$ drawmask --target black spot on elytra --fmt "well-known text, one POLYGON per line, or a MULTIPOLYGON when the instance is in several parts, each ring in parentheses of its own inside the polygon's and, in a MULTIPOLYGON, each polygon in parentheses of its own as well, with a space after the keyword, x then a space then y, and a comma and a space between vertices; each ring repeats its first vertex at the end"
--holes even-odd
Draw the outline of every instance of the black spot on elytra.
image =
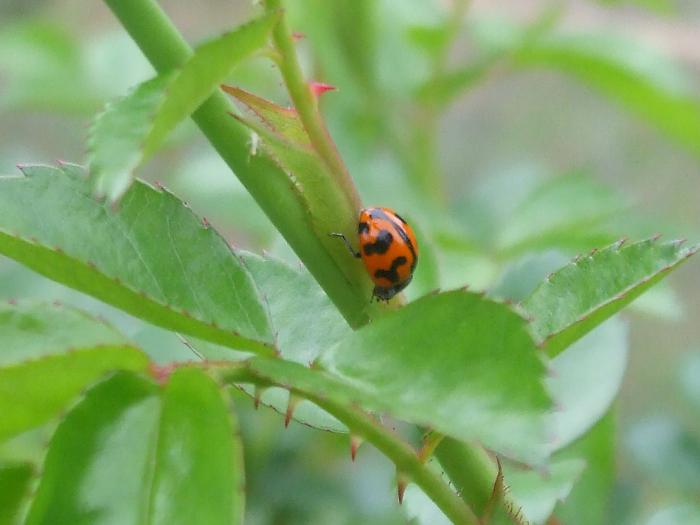
POLYGON ((375 286, 373 292, 373 297, 383 301, 388 301, 408 286, 412 279, 412 275, 410 275, 406 280, 402 282, 389 287, 375 286))
POLYGON ((386 253, 390 246, 393 240, 393 237, 390 231, 385 230, 381 230, 378 234, 374 243, 366 243, 363 247, 365 255, 380 254, 386 253))
POLYGON ((365 222, 360 222, 358 226, 358 233, 361 234, 365 233, 369 231, 369 224, 365 222))
MULTIPOLYGON (((417 257, 415 249, 404 228, 403 228, 390 218, 383 210, 376 209, 371 216, 383 219, 391 223, 394 230, 398 236, 399 236, 409 249, 412 255, 411 274, 414 271, 417 264, 417 257)), ((394 212, 394 216, 396 217, 405 224, 407 224, 403 218, 394 212)))
POLYGON ((407 259, 403 256, 399 256, 394 259, 389 270, 379 269, 375 271, 375 277, 388 279, 391 283, 397 283, 399 280, 399 276, 397 271, 398 267, 407 263, 407 259))

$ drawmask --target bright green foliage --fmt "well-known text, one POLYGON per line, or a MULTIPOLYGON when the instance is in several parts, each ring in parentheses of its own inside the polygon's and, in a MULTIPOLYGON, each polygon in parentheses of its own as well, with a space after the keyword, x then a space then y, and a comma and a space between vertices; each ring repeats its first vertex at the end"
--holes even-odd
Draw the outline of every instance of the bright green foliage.
POLYGON ((227 525, 237 525, 243 523, 244 498, 244 480, 242 447, 238 437, 238 431, 229 413, 229 409, 218 386, 205 374, 199 370, 184 368, 174 372, 163 389, 161 411, 154 459, 153 488, 143 492, 151 494, 147 523, 168 525, 200 523, 227 525))
POLYGON ((4 439, 39 425, 53 417, 86 387, 107 372, 115 369, 144 370, 148 363, 146 356, 108 325, 70 308, 44 305, 18 306, 0 305, 0 406, 0 440, 4 439))
POLYGON ((40 483, 27 520, 28 524, 51 523, 189 524, 199 522, 224 525, 242 523, 243 505, 242 493, 243 481, 241 449, 225 402, 217 386, 201 370, 185 369, 174 372, 163 389, 140 377, 129 373, 118 373, 90 390, 60 424, 49 446, 40 483))
POLYGON ((30 482, 34 473, 31 464, 0 464, 0 525, 12 525, 18 522, 23 501, 28 495, 30 482))
POLYGON ((226 345, 265 352, 272 341, 267 311, 248 272, 223 239, 213 230, 204 224, 168 192, 140 183, 135 184, 116 210, 92 198, 88 182, 78 167, 65 165, 60 169, 42 166, 23 168, 24 177, 0 177, 0 252, 55 280, 89 294, 155 324, 226 345))
POLYGON ((141 85, 123 99, 111 105, 98 117, 91 131, 90 144, 90 169, 98 196, 107 196, 112 203, 123 196, 133 180, 133 172, 154 153, 172 129, 197 109, 229 74, 238 62, 262 47, 279 16, 270 14, 260 18, 199 47, 187 63, 179 70, 160 76, 141 85))
POLYGON ((549 355, 555 355, 628 304, 661 279, 670 271, 696 252, 698 248, 683 248, 680 242, 661 242, 653 239, 630 244, 618 243, 580 258, 553 274, 523 302, 523 307, 533 319, 532 330, 535 336, 545 347, 549 355))

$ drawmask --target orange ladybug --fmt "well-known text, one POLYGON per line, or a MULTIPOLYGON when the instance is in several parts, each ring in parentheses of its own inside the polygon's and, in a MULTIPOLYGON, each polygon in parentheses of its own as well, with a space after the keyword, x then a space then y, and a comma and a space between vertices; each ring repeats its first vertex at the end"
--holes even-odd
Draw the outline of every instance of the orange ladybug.
POLYGON ((358 229, 360 251, 355 251, 350 243, 342 233, 331 233, 330 235, 342 238, 352 255, 363 260, 366 269, 375 285, 372 296, 380 300, 388 301, 405 288, 411 281, 418 261, 418 247, 413 230, 402 217, 389 208, 373 207, 360 210, 358 229))

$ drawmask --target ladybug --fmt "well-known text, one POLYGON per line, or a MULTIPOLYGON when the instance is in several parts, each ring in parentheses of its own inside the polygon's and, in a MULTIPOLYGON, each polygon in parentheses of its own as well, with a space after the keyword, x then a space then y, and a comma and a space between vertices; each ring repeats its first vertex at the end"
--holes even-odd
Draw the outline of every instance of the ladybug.
POLYGON ((402 217, 389 208, 373 207, 361 209, 359 217, 358 232, 360 251, 355 251, 350 243, 342 233, 333 233, 329 235, 342 238, 352 255, 363 260, 366 269, 375 285, 372 298, 388 301, 405 288, 411 281, 417 264, 418 248, 413 230, 402 217))

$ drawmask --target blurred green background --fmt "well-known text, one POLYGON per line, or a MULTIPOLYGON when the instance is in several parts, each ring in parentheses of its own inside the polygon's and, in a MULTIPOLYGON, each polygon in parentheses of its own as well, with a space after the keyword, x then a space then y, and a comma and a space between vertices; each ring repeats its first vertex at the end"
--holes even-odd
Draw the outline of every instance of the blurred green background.
MULTIPOLYGON (((575 256, 623 237, 635 239, 656 234, 700 241, 700 5, 696 0, 576 1, 557 3, 532 0, 287 0, 291 28, 304 34, 297 47, 309 78, 339 87, 321 100, 328 125, 367 205, 392 206, 416 226, 422 250, 421 265, 408 293, 411 299, 432 289, 466 285, 518 300, 548 273, 575 256)), ((700 524, 700 265, 693 261, 629 308, 617 328, 629 348, 627 369, 615 409, 616 467, 602 524, 700 524)), ((84 161, 87 127, 100 107, 154 73, 102 3, 76 0, 0 0, 0 172, 15 173, 17 162, 84 161)), ((254 412, 245 399, 241 404, 249 483, 248 522, 252 524, 389 524, 410 522, 410 513, 421 513, 417 496, 409 512, 396 506, 392 464, 370 447, 362 447, 354 465, 349 459, 347 436, 320 433, 294 423, 284 432, 279 415, 265 410, 254 412)), ((294 260, 294 255, 191 123, 180 128, 140 176, 159 181, 185 199, 238 246, 294 260)), ((161 362, 192 357, 177 339, 0 258, 0 298, 38 298, 61 300, 96 311, 116 323, 161 362)), ((163 1, 162 6, 194 44, 245 21, 257 11, 249 0, 163 1)), ((288 102, 275 67, 260 57, 240 66, 231 81, 283 104, 288 102)), ((0 445, 0 459, 39 458, 51 427, 0 445)), ((608 363, 605 352, 595 365, 604 378, 608 363)), ((581 514, 571 523, 596 523, 581 514)))

